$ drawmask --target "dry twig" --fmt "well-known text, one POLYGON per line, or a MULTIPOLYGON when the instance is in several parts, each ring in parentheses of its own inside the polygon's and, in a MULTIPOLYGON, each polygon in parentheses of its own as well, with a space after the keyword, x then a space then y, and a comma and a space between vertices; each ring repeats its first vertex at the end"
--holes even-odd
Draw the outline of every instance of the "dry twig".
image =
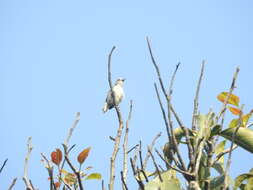
POLYGON ((1 167, 0 172, 1 173, 6 164, 8 160, 9 159, 6 159, 1 167))
POLYGON ((9 188, 8 189, 8 190, 12 190, 12 189, 16 183, 17 179, 18 178, 14 178, 9 188))
POLYGON ((154 157, 149 147, 148 146, 148 151, 151 156, 151 157, 153 161, 153 163, 156 169, 156 171, 158 174, 158 175, 160 182, 163 182, 163 180, 159 169, 154 157))
POLYGON ((66 138, 64 144, 67 148, 68 146, 68 144, 73 132, 77 125, 80 119, 80 112, 78 112, 77 111, 76 116, 71 128, 69 130, 68 136, 66 138))
MULTIPOLYGON (((152 151, 156 141, 161 135, 163 133, 159 132, 154 138, 150 146, 149 145, 150 151, 152 151)), ((147 154, 144 160, 143 168, 145 172, 147 165, 148 161, 150 157, 150 155, 147 151, 147 154)))
POLYGON ((128 168, 127 164, 128 158, 128 140, 129 126, 129 122, 131 118, 132 112, 132 99, 130 102, 130 108, 128 118, 126 122, 125 134, 124 138, 123 149, 123 168, 122 175, 123 189, 127 189, 125 184, 123 183, 126 183, 127 179, 128 168))
POLYGON ((194 101, 194 107, 192 119, 192 129, 195 130, 196 130, 196 117, 198 113, 198 107, 199 103, 198 101, 199 97, 200 87, 203 77, 204 71, 205 61, 202 62, 200 77, 199 75, 199 78, 198 83, 195 96, 194 101))
POLYGON ((27 143, 27 153, 25 158, 24 171, 23 180, 27 189, 28 190, 34 190, 30 182, 28 175, 28 165, 31 153, 31 152, 33 148, 31 144, 31 141, 32 137, 29 137, 27 143))

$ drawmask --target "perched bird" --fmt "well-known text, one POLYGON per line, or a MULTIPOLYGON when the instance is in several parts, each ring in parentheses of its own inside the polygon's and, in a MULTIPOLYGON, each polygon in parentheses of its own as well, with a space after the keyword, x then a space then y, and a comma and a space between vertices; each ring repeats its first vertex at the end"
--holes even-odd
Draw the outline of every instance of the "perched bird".
POLYGON ((103 109, 102 109, 104 113, 108 111, 108 109, 110 109, 114 107, 113 97, 112 93, 113 90, 115 98, 115 103, 117 106, 121 102, 124 97, 124 93, 123 86, 125 80, 124 78, 120 78, 116 80, 115 84, 112 88, 112 91, 110 89, 107 94, 107 95, 103 109))

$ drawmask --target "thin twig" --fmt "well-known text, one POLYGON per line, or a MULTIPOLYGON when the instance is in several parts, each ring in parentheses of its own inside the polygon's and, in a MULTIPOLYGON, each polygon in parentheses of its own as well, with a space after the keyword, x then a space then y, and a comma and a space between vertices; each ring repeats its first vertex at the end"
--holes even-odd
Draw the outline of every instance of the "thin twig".
POLYGON ((156 169, 157 174, 158 172, 159 179, 162 183, 163 181, 163 180, 159 169, 154 157, 150 149, 148 147, 148 151, 151 156, 151 157, 153 161, 153 163, 156 169))
MULTIPOLYGON (((129 127, 129 123, 131 119, 133 103, 132 104, 132 99, 130 102, 130 108, 128 118, 126 122, 125 134, 124 138, 123 149, 123 169, 122 174, 123 180, 122 182, 126 183, 127 179, 128 167, 127 163, 128 159, 128 150, 127 152, 128 146, 128 139, 129 127)), ((127 185, 123 184, 123 189, 125 188, 126 190, 125 186, 127 185)))
POLYGON ((170 133, 169 126, 167 119, 165 110, 162 103, 158 89, 156 83, 154 83, 154 85, 157 97, 160 107, 162 113, 166 128, 167 133, 169 140, 170 141, 171 141, 171 137, 170 133))
POLYGON ((123 186, 125 190, 128 190, 128 188, 126 184, 125 179, 123 175, 123 171, 120 172, 121 176, 121 179, 123 186))
POLYGON ((171 78, 169 89, 167 101, 168 109, 168 117, 170 133, 172 137, 171 140, 172 138, 171 144, 172 142, 173 147, 178 158, 181 165, 182 169, 186 171, 186 169, 185 164, 179 151, 178 146, 173 129, 173 125, 171 117, 171 101, 173 89, 173 86, 176 74, 180 64, 179 62, 176 66, 176 67, 171 78))
POLYGON ((139 171, 137 172, 135 168, 135 166, 133 162, 133 160, 134 159, 130 158, 130 161, 133 174, 141 190, 145 190, 144 185, 142 181, 140 176, 139 171), (138 176, 138 180, 137 177, 137 175, 138 176), (138 175, 136 174, 138 173, 138 175))
MULTIPOLYGON (((212 164, 212 165, 218 162, 220 158, 224 156, 226 154, 230 152, 230 148, 227 149, 217 155, 215 159, 212 164)), ((234 145, 232 149, 232 151, 236 149, 237 147, 238 149, 238 145, 234 145)))
POLYGON ((112 54, 115 49, 115 46, 113 46, 108 57, 108 82, 110 87, 111 93, 112 91, 112 96, 114 104, 114 107, 116 111, 118 117, 119 125, 118 129, 117 130, 117 134, 115 139, 113 151, 110 161, 110 179, 108 187, 109 185, 109 190, 114 190, 115 172, 115 162, 117 154, 119 150, 119 146, 122 134, 123 126, 124 128, 123 123, 122 114, 121 114, 119 106, 116 104, 115 103, 115 95, 113 90, 112 89, 111 72, 111 58, 112 54))
POLYGON ((191 167, 192 169, 194 162, 194 153, 193 146, 190 140, 189 129, 185 127, 178 115, 175 111, 172 105, 171 104, 170 108, 177 122, 181 128, 184 132, 185 134, 186 142, 188 150, 189 163, 189 167, 191 167))
POLYGON ((205 61, 202 62, 200 77, 199 75, 199 78, 198 83, 195 96, 194 101, 194 107, 192 119, 192 129, 195 130, 196 130, 196 117, 198 113, 198 107, 199 103, 198 101, 199 97, 200 87, 203 77, 205 64, 205 61))
POLYGON ((28 165, 31 153, 31 152, 33 148, 31 144, 31 141, 32 137, 29 137, 27 141, 27 153, 25 159, 24 167, 24 171, 23 180, 27 189, 29 190, 33 190, 33 188, 30 183, 28 175, 28 165))
POLYGON ((138 157, 140 147, 138 143, 138 146, 136 146, 133 158, 133 163, 135 167, 136 165, 136 164, 138 157))
POLYGON ((49 161, 43 153, 41 153, 41 155, 44 160, 45 162, 46 160, 46 164, 45 165, 48 172, 48 173, 50 180, 50 190, 57 190, 57 189, 54 182, 53 171, 53 165, 52 167, 49 161))
POLYGON ((71 128, 69 130, 68 136, 66 138, 64 143, 67 148, 68 146, 68 144, 73 132, 77 125, 80 119, 80 112, 78 112, 77 111, 76 116, 71 128))
POLYGON ((8 190, 12 190, 12 189, 16 183, 17 179, 18 178, 14 178, 9 188, 8 189, 8 190))
POLYGON ((218 119, 222 118, 221 125, 221 127, 223 127, 225 115, 225 110, 226 112, 228 102, 231 95, 235 87, 236 87, 235 84, 238 74, 240 70, 239 67, 237 67, 233 77, 229 92, 227 95, 222 107, 221 111, 218 117, 218 119))
POLYGON ((184 175, 191 176, 192 176, 192 174, 188 172, 182 170, 173 166, 168 162, 167 162, 163 156, 161 155, 157 149, 155 149, 155 150, 158 155, 165 163, 167 165, 172 169, 184 175))
MULTIPOLYGON (((161 135, 163 133, 159 132, 154 138, 150 146, 149 147, 151 151, 152 151, 156 141, 161 135)), ((146 157, 145 157, 143 166, 144 172, 146 170, 147 164, 150 157, 150 155, 147 151, 146 157)))
POLYGON ((71 162, 68 157, 68 152, 67 147, 63 145, 64 149, 65 159, 68 164, 70 167, 72 171, 73 171, 77 178, 78 182, 78 183, 80 190, 84 190, 80 174, 80 172, 76 170, 72 163, 71 162))
POLYGON ((145 171, 141 169, 140 171, 143 175, 145 179, 146 182, 149 182, 148 178, 145 171))
MULTIPOLYGON (((232 158, 233 147, 234 145, 235 137, 238 131, 241 126, 242 122, 242 111, 241 111, 239 117, 239 121, 237 126, 234 132, 233 132, 231 144, 229 150, 228 157, 225 170, 225 176, 223 190, 226 190, 228 186, 227 180, 230 166, 231 166, 232 158)), ((244 110, 243 109, 244 105, 242 105, 240 110, 244 110)))
POLYGON ((149 39, 150 38, 146 37, 147 42, 149 51, 151 58, 153 64, 156 70, 157 75, 160 83, 161 88, 165 97, 167 97, 167 94, 164 86, 163 83, 160 73, 160 71, 158 65, 157 65, 152 52, 151 46, 149 40, 149 39))
MULTIPOLYGON (((181 164, 183 169, 186 170, 186 168, 182 158, 179 152, 176 142, 175 137, 170 133, 174 133, 173 132, 172 122, 170 120, 170 109, 171 105, 170 101, 172 92, 172 88, 175 76, 176 73, 179 66, 179 64, 176 65, 176 68, 173 75, 170 83, 169 94, 167 94, 164 86, 163 83, 160 73, 158 65, 157 65, 153 55, 150 43, 148 37, 146 38, 152 62, 156 70, 157 75, 164 95, 166 98, 168 106, 168 116, 169 124, 166 124, 166 128, 169 141, 173 143, 175 148, 175 151, 181 164), (172 140, 171 138, 172 135, 172 140)), ((166 120, 165 123, 168 123, 166 120)), ((161 102, 160 100, 159 103, 161 102)))
POLYGON ((8 160, 9 159, 6 159, 1 167, 0 172, 1 173, 6 164, 8 160))
POLYGON ((105 190, 104 184, 104 180, 102 180, 101 187, 102 185, 102 190, 105 190))
POLYGON ((132 150, 136 149, 139 145, 140 144, 137 144, 129 150, 128 149, 127 154, 129 154, 132 150))
POLYGON ((142 153, 142 143, 140 140, 139 145, 139 157, 141 168, 141 170, 145 171, 144 170, 143 164, 142 153))

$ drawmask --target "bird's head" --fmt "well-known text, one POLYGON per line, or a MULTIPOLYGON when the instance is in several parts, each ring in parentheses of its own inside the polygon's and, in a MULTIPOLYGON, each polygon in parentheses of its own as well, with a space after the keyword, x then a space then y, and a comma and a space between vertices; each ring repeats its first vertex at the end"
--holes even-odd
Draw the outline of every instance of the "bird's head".
POLYGON ((125 78, 118 78, 115 83, 115 85, 119 85, 117 84, 122 85, 123 85, 125 80, 125 78))

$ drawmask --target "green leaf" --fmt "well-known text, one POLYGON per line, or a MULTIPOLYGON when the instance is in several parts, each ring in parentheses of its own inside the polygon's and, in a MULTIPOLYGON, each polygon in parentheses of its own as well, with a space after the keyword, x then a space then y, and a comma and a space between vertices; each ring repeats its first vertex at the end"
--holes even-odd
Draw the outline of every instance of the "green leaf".
POLYGON ((221 125, 217 125, 219 124, 215 125, 211 130, 211 134, 210 137, 212 137, 219 134, 221 130, 221 125))
MULTIPOLYGON (((244 180, 252 178, 253 180, 253 174, 249 173, 244 173, 246 174, 242 174, 237 177, 236 176, 235 183, 233 190, 236 190, 239 186, 240 188, 240 186, 244 180)), ((247 189, 247 186, 245 186, 245 189, 247 189)))
MULTIPOLYGON (((215 177, 211 179, 210 186, 212 190, 220 190, 221 188, 222 186, 223 188, 225 177, 224 175, 220 175, 220 176, 215 177)), ((233 181, 230 176, 228 176, 227 181, 228 181, 228 185, 230 186, 233 185, 233 181)))
MULTIPOLYGON (((248 182, 245 187, 245 190, 252 190, 253 188, 253 177, 250 177, 248 180, 248 182)), ((250 171, 250 175, 251 173, 253 176, 253 167, 250 171)))
MULTIPOLYGON (((253 153, 253 130, 252 130, 248 128, 244 128, 240 127, 235 135, 234 143, 248 151, 252 153, 253 153)), ((231 141, 233 136, 234 131, 235 133, 236 128, 228 128, 220 133, 220 135, 227 139, 231 141)))
POLYGON ((211 179, 210 184, 211 189, 213 190, 217 190, 221 188, 224 183, 225 177, 226 176, 222 175, 211 179))
POLYGON ((224 172, 224 167, 222 163, 220 162, 217 162, 211 166, 220 174, 223 175, 225 171, 224 172))
POLYGON ((145 186, 145 190, 153 190, 161 188, 159 189, 162 190, 181 190, 180 186, 180 182, 178 178, 176 177, 175 172, 176 171, 169 170, 160 174, 163 180, 163 182, 160 181, 159 176, 157 176, 152 180, 148 182, 145 186))
MULTIPOLYGON (((145 181, 143 180, 147 180, 146 179, 143 173, 141 172, 138 173, 140 174, 136 174, 135 178, 138 180, 145 181)), ((151 172, 145 171, 146 177, 148 177, 156 175, 156 172, 151 172)))
POLYGON ((102 177, 100 173, 99 173, 93 173, 89 175, 84 179, 87 180, 93 179, 100 180, 102 177))
POLYGON ((198 128, 197 137, 200 139, 204 137, 206 139, 208 139, 210 137, 211 133, 211 127, 212 127, 214 123, 213 119, 215 115, 214 114, 213 112, 210 112, 206 115, 201 114, 197 115, 197 126, 198 128))

